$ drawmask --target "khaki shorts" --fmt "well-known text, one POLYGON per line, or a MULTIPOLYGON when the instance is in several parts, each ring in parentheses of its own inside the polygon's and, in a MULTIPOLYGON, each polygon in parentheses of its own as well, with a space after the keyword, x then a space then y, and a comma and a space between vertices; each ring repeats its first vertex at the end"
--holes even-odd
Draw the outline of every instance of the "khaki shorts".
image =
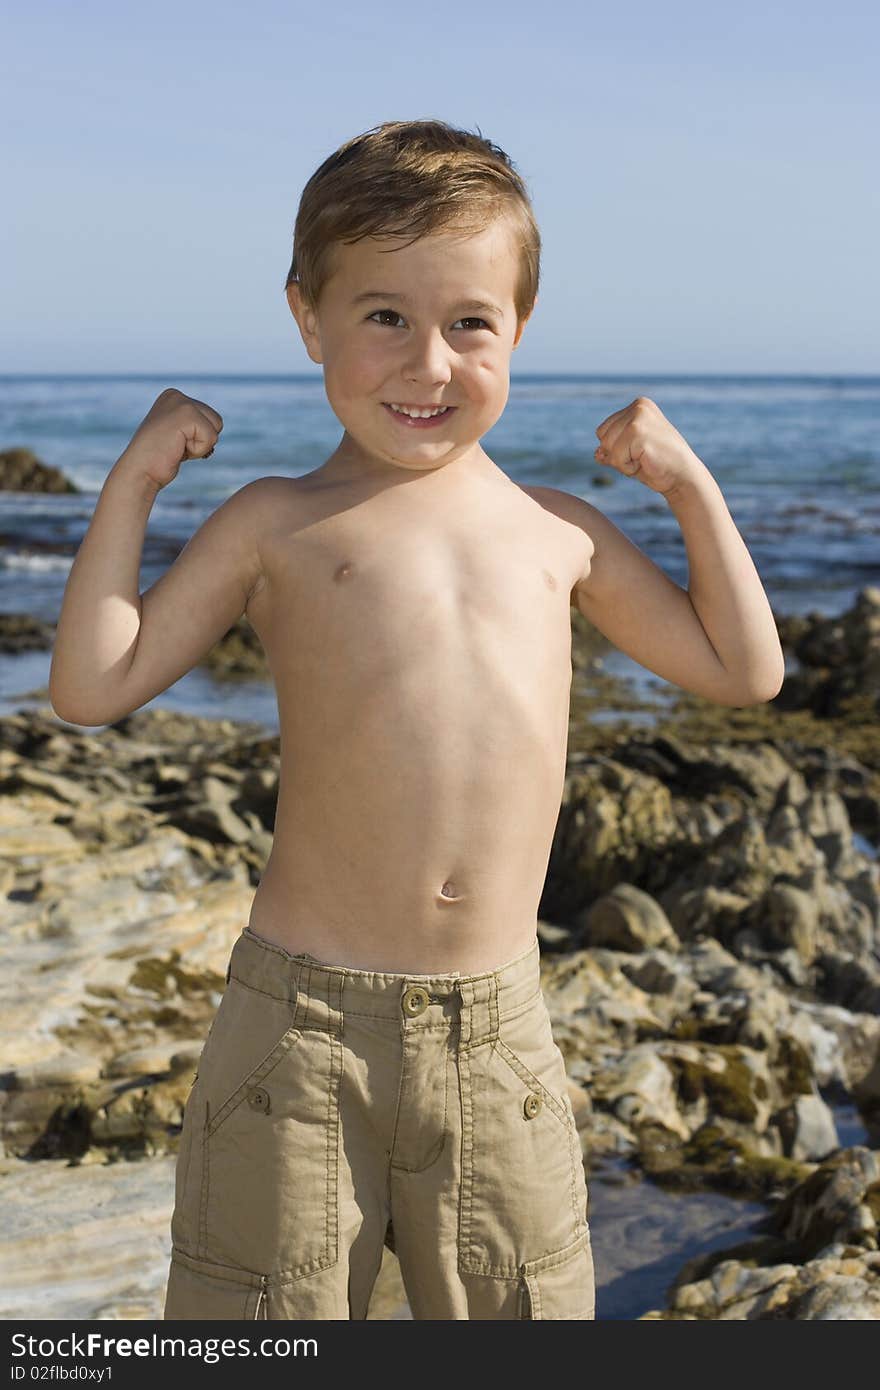
POLYGON ((289 953, 245 928, 232 949, 224 994, 208 1035, 186 1104, 177 1167, 165 1319, 365 1319, 385 1244, 396 1253, 414 1319, 593 1319, 595 1290, 584 1170, 562 1055, 554 1040, 540 981, 538 941, 517 959, 485 973, 433 975, 381 973, 324 964, 309 955, 289 953))

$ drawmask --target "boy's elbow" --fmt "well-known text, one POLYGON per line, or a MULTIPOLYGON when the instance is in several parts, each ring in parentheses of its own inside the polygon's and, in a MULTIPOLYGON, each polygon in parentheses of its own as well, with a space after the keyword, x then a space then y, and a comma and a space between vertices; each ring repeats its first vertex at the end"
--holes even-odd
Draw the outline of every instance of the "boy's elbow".
POLYGON ((756 687, 748 691, 738 693, 735 697, 724 702, 735 708, 742 708, 756 706, 772 701, 780 693, 784 680, 784 676, 764 685, 756 687))
POLYGON ((107 721, 95 719, 90 713, 89 717, 84 717, 82 712, 59 702, 50 695, 49 702, 55 716, 65 723, 82 727, 98 727, 107 721))
POLYGON ((103 708, 89 703, 68 698, 53 690, 50 683, 48 694, 50 706, 57 717, 64 722, 82 727, 99 727, 113 723, 132 711, 119 706, 103 708))

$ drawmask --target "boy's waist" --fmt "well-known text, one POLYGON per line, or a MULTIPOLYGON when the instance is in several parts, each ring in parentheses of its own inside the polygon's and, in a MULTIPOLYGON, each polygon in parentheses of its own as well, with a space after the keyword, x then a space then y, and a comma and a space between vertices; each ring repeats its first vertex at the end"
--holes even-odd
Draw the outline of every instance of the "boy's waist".
POLYGON ((227 971, 227 980, 234 978, 249 987, 276 998, 289 1000, 297 1008, 294 1022, 313 1027, 330 1026, 345 1010, 398 1021, 403 1017, 439 1023, 443 1018, 456 1019, 461 1009, 479 1008, 491 1025, 493 1020, 521 1009, 540 992, 540 956, 537 936, 527 950, 489 970, 477 972, 418 973, 371 971, 322 962, 308 954, 292 954, 279 945, 266 941, 246 926, 234 944, 227 971))

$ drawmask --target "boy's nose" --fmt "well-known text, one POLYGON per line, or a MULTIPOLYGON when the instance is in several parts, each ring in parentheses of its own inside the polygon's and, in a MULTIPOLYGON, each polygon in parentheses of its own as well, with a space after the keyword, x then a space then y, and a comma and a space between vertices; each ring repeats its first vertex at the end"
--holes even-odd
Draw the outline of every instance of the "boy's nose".
POLYGON ((410 346, 404 370, 405 379, 410 380, 428 381, 434 384, 441 384, 449 380, 450 374, 449 362, 450 350, 440 332, 415 336, 410 346))

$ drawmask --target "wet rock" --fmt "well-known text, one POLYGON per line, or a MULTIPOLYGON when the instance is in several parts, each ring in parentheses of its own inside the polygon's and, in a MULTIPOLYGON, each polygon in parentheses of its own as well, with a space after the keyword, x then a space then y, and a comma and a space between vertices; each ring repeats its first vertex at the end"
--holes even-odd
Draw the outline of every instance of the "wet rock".
POLYGON ((785 1156, 797 1159, 820 1160, 839 1147, 839 1140, 832 1112, 816 1091, 811 1094, 797 1095, 788 1106, 777 1114, 776 1122, 783 1140, 785 1156))
POLYGON ((813 612, 787 629, 800 670, 788 677, 776 699, 781 710, 808 709, 820 718, 838 717, 860 701, 875 712, 880 708, 880 589, 872 587, 860 591, 852 608, 843 614, 830 617, 813 612))
POLYGON ((77 493, 81 491, 57 468, 43 463, 31 449, 24 447, 15 447, 0 450, 0 491, 18 491, 52 493, 77 493))
POLYGON ((877 1217, 880 1212, 880 1156, 864 1146, 855 1146, 850 1149, 840 1150, 828 1158, 779 1205, 767 1222, 767 1231, 788 1242, 801 1261, 811 1258, 832 1242, 853 1243, 871 1249, 877 1249, 876 1235, 877 1217))
POLYGON ((8 654, 47 650, 52 646, 55 634, 54 626, 29 614, 21 613, 0 613, 0 653, 8 654))
POLYGON ((726 1249, 688 1260, 673 1285, 668 1309, 653 1309, 645 1318, 754 1319, 770 1318, 875 1320, 880 1317, 880 1253, 877 1249, 877 1219, 880 1214, 880 1169, 877 1155, 861 1146, 833 1153, 792 1188, 762 1225, 763 1234, 726 1249))
POLYGON ((864 1118, 872 1137, 872 1141, 880 1147, 880 1041, 877 1042, 873 1063, 864 1075, 855 1082, 852 1088, 853 1096, 864 1118))
MULTIPOLYGON (((809 1069, 819 1087, 835 1083, 841 1092, 851 1092, 857 1103, 869 1100, 872 1083, 867 1083, 867 1092, 863 1087, 874 1055, 880 1056, 880 1017, 806 999, 791 999, 789 1003, 788 1033, 799 1041, 809 1054, 809 1069)), ((878 1066, 876 1083, 877 1099, 880 1104, 880 1066, 878 1066)))
POLYGON ((680 1191, 697 1191, 712 1188, 718 1191, 758 1198, 765 1201, 777 1199, 802 1181, 811 1171, 807 1164, 772 1151, 772 1137, 759 1135, 751 1144, 731 1131, 737 1127, 728 1122, 711 1119, 700 1125, 686 1141, 664 1127, 644 1124, 636 1132, 640 1167, 659 1185, 680 1191))

